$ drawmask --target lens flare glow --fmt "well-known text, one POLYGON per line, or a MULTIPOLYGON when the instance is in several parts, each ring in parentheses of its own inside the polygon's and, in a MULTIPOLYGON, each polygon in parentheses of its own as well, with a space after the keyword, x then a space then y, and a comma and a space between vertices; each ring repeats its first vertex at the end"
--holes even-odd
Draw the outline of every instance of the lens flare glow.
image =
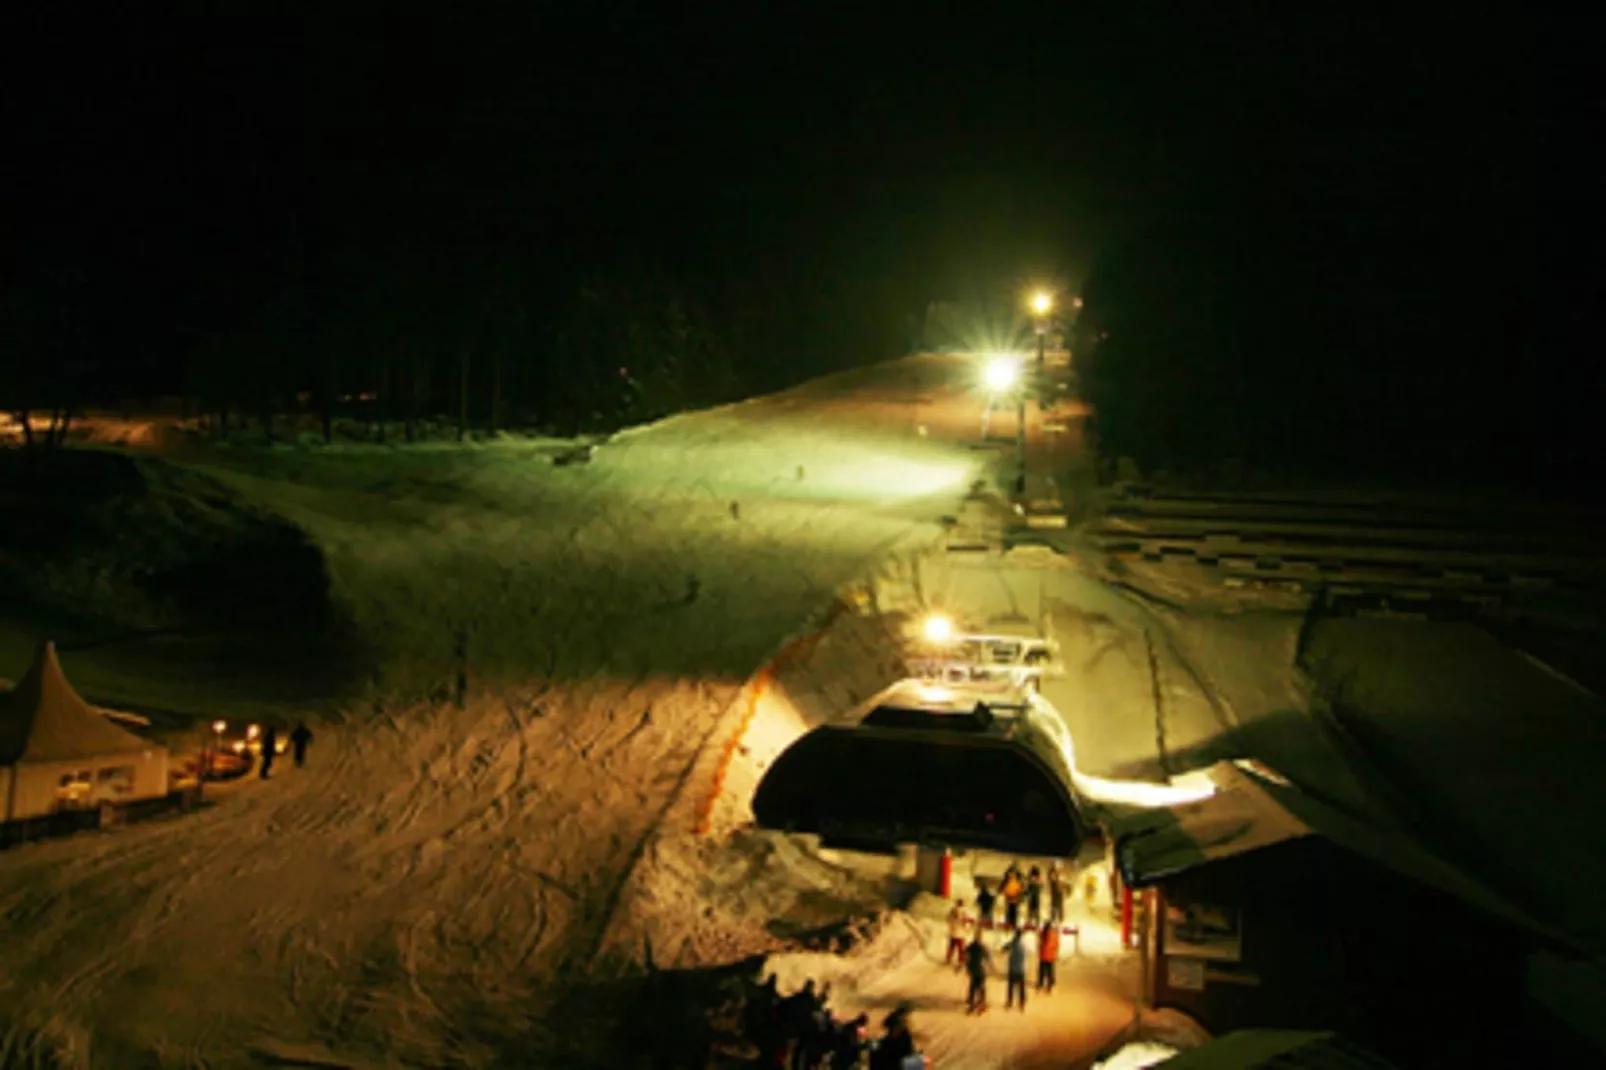
POLYGON ((995 393, 1003 393, 1013 388, 1019 380, 1020 374, 1019 363, 1011 357, 991 357, 986 366, 984 372, 984 381, 989 390, 995 393))
POLYGON ((926 617, 922 625, 922 633, 926 640, 933 643, 946 643, 951 642, 954 636, 954 626, 952 620, 944 614, 935 613, 926 617))

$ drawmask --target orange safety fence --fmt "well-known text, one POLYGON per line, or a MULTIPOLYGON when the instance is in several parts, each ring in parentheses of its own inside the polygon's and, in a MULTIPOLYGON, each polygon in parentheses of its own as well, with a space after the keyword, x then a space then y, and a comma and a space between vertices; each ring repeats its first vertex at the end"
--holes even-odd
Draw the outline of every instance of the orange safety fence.
POLYGON ((711 830, 713 813, 724 788, 728 772, 764 696, 776 672, 800 660, 812 652, 832 625, 849 607, 844 601, 836 600, 822 622, 815 630, 788 643, 747 682, 740 700, 743 705, 737 727, 724 743, 708 794, 700 807, 695 827, 696 835, 707 835, 711 830))

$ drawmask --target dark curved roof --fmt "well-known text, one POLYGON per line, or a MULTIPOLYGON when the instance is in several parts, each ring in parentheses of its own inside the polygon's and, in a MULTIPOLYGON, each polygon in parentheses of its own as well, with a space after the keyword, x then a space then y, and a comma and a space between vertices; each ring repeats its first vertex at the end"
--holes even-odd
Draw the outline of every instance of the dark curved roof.
POLYGON ((1029 855, 1074 856, 1082 840, 1082 820, 1073 796, 1051 755, 1038 752, 1048 744, 1029 736, 993 737, 964 732, 828 725, 814 730, 783 752, 761 781, 752 805, 762 827, 817 834, 830 841, 888 845, 903 843, 986 848, 1029 855))

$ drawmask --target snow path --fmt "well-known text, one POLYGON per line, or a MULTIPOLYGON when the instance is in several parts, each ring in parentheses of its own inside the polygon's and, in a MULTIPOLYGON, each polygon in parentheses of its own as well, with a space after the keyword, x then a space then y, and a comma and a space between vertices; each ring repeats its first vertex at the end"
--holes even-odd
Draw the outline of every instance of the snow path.
POLYGON ((951 359, 917 358, 810 384, 798 391, 638 429, 601 448, 591 464, 562 469, 513 449, 217 456, 210 470, 307 528, 324 547, 335 585, 383 662, 370 698, 318 733, 308 768, 218 789, 214 808, 180 819, 24 848, 0 855, 0 1028, 0 1065, 47 1050, 67 1065, 252 1065, 252 1050, 328 1050, 350 1065, 491 1066, 525 1061, 551 1041, 553 984, 588 976, 633 864, 670 810, 704 743, 748 675, 804 621, 896 547, 930 542, 983 461, 943 432, 971 428, 965 371, 951 359), (455 673, 466 663, 467 708, 452 706, 455 673))

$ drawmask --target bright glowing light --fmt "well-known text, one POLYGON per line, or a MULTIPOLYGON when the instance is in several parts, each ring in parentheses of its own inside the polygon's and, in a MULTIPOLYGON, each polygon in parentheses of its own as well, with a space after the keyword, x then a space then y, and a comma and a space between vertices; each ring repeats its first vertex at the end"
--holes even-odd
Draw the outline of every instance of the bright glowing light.
POLYGON ((1094 1070, 1145 1070, 1150 1067, 1158 1066, 1179 1054, 1179 1050, 1169 1045, 1146 1040, 1129 1042, 1107 1059, 1097 1064, 1094 1070))
POLYGON ((1038 316, 1045 316, 1052 310, 1054 302, 1052 294, 1045 290, 1038 290, 1031 297, 1031 308, 1038 316))
POLYGON ((227 723, 222 720, 213 721, 212 728, 214 732, 221 735, 227 729, 227 723))
POLYGON ((1055 707, 1040 695, 1030 695, 1027 706, 1039 717, 1038 723, 1053 735, 1060 747, 1074 784, 1079 793, 1092 801, 1144 808, 1158 808, 1184 805, 1213 797, 1217 792, 1217 785, 1206 770, 1197 770, 1173 778, 1166 784, 1138 781, 1114 780, 1083 773, 1077 768, 1074 743, 1063 718, 1055 707))
POLYGON ((934 643, 948 643, 954 638, 954 626, 952 620, 944 614, 935 613, 928 616, 924 621, 922 627, 922 633, 927 640, 934 643))
POLYGON ((235 753, 240 754, 244 752, 246 745, 243 741, 236 741, 232 744, 232 748, 235 753))
POLYGON ((258 738, 260 734, 260 726, 253 724, 247 727, 247 739, 254 740, 258 738))
POLYGON ((937 685, 920 685, 917 691, 922 700, 935 704, 951 702, 955 694, 951 689, 937 685))
POLYGON ((987 387, 995 393, 1003 393, 1014 387, 1018 381, 1020 373, 1019 362, 1009 357, 993 357, 985 368, 984 377, 987 387))
POLYGON ((1139 781, 1113 780, 1084 774, 1073 769, 1073 778, 1079 791, 1088 798, 1096 801, 1146 808, 1170 807, 1201 801, 1216 794, 1216 785, 1207 775, 1190 773, 1173 779, 1168 785, 1139 781))

